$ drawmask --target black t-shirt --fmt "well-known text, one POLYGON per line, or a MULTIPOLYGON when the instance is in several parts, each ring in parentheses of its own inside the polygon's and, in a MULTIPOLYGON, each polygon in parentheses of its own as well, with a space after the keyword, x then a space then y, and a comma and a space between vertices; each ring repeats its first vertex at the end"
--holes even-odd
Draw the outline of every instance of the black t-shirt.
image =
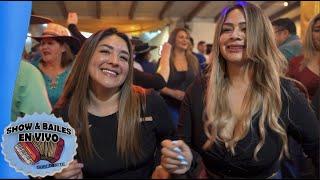
MULTIPOLYGON (((178 133, 180 138, 184 140, 196 152, 195 156, 200 155, 207 170, 222 177, 264 178, 269 177, 273 173, 279 170, 279 162, 278 160, 282 146, 282 141, 278 135, 266 126, 266 132, 265 143, 257 155, 259 161, 255 161, 253 157, 254 150, 259 141, 258 120, 261 114, 257 113, 253 116, 252 126, 245 137, 236 144, 234 155, 225 148, 224 144, 215 143, 212 148, 208 151, 203 150, 202 148, 207 139, 204 130, 203 122, 202 118, 204 106, 203 102, 206 80, 203 78, 197 78, 193 84, 188 89, 180 111, 181 116, 178 127, 178 133)), ((297 142, 301 143, 304 151, 313 161, 316 167, 319 168, 319 124, 304 95, 288 80, 281 79, 282 110, 279 119, 283 123, 288 135, 293 137, 297 142), (287 95, 284 90, 288 93, 287 95)), ((192 174, 192 170, 188 173, 192 174)))
MULTIPOLYGON (((196 76, 193 71, 190 65, 188 65, 188 70, 186 71, 177 71, 174 65, 172 65, 170 69, 170 73, 169 78, 167 83, 167 87, 171 89, 182 90, 180 91, 185 91, 189 85, 193 82, 196 76)), ((165 100, 168 105, 175 107, 178 109, 180 108, 181 102, 181 101, 174 98, 170 96, 165 94, 161 94, 162 96, 165 100)))
MULTIPOLYGON (((144 113, 145 121, 141 125, 141 150, 143 150, 143 158, 135 165, 131 162, 127 167, 117 152, 116 143, 118 122, 117 113, 103 117, 99 117, 92 114, 88 113, 88 117, 92 140, 95 150, 99 155, 94 154, 94 159, 84 162, 83 174, 85 178, 150 178, 155 167, 159 157, 159 149, 161 141, 165 139, 176 139, 175 130, 169 115, 166 105, 161 97, 153 91, 148 91, 146 97, 146 112, 144 113)), ((63 121, 68 121, 67 115, 68 109, 63 107, 61 110, 56 110, 57 114, 55 115, 62 115, 63 121)))

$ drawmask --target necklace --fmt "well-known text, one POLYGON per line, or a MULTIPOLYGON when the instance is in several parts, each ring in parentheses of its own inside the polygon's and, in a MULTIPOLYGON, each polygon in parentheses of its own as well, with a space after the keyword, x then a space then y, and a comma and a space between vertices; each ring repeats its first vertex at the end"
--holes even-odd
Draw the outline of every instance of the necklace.
POLYGON ((59 78, 59 74, 57 77, 56 75, 56 78, 51 79, 53 80, 48 80, 50 85, 50 89, 55 89, 57 87, 59 78))
MULTIPOLYGON (((47 80, 46 80, 49 85, 49 87, 52 91, 52 89, 56 89, 58 84, 59 76, 61 74, 57 75, 58 76, 52 78, 51 80, 49 75, 45 75, 48 77, 47 80)), ((39 70, 40 68, 41 72, 45 74, 44 72, 46 72, 44 67, 42 63, 40 63, 39 70)))

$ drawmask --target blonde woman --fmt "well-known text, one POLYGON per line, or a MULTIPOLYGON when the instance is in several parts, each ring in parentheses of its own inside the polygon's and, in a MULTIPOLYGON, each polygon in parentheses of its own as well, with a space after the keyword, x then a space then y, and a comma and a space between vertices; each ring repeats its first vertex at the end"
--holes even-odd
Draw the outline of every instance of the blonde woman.
POLYGON ((62 97, 59 101, 54 111, 57 116, 61 116, 64 120, 69 122, 76 131, 78 138, 78 153, 74 161, 65 169, 60 173, 56 174, 54 178, 119 178, 123 179, 130 178, 150 178, 155 167, 156 163, 155 152, 160 143, 163 139, 173 137, 174 133, 174 128, 170 118, 164 101, 155 92, 136 87, 132 85, 133 71, 133 55, 130 41, 126 35, 117 31, 116 29, 111 28, 104 30, 98 31, 85 41, 78 55, 65 87, 62 97))
POLYGON ((198 162, 195 160, 201 155, 208 178, 279 178, 279 166, 282 156, 289 156, 287 137, 292 136, 300 142, 306 154, 311 157, 315 165, 319 168, 319 125, 304 96, 296 89, 291 81, 284 78, 285 66, 285 58, 277 48, 273 35, 272 25, 261 9, 249 3, 238 3, 223 10, 216 27, 212 52, 212 59, 210 69, 205 77, 197 79, 187 91, 181 109, 180 125, 178 128, 180 137, 185 141, 176 141, 166 140, 162 142, 162 167, 172 174, 180 174, 194 175, 198 162), (180 153, 173 151, 173 148, 180 148, 180 153), (195 152, 191 153, 190 148, 195 152))
POLYGON ((320 82, 320 14, 318 14, 310 21, 309 25, 305 34, 305 38, 303 44, 303 53, 304 55, 293 58, 290 62, 288 75, 293 78, 301 82, 307 90, 310 100, 312 99, 316 92, 320 82))
POLYGON ((184 99, 185 91, 199 73, 200 72, 199 63, 196 57, 192 53, 190 47, 191 45, 190 40, 190 36, 186 29, 182 28, 175 28, 171 33, 169 37, 168 43, 171 44, 172 48, 170 58, 170 72, 168 81, 166 87, 161 90, 162 96, 165 100, 168 106, 172 116, 175 126, 177 126, 178 118, 178 112, 180 108, 181 101, 184 99))

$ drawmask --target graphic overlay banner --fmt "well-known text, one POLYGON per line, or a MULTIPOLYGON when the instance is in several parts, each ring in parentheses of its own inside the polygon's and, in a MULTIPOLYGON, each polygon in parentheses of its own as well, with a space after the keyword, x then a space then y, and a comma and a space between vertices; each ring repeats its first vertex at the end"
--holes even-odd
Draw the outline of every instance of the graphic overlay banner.
POLYGON ((64 122, 61 118, 57 118, 53 115, 49 115, 44 113, 40 114, 36 113, 32 115, 26 115, 22 118, 18 118, 17 121, 10 123, 4 130, 1 146, 3 155, 5 156, 5 160, 18 172, 35 177, 40 177, 51 176, 62 171, 62 169, 67 167, 71 162, 76 154, 76 149, 77 147, 75 131, 69 124, 64 122))

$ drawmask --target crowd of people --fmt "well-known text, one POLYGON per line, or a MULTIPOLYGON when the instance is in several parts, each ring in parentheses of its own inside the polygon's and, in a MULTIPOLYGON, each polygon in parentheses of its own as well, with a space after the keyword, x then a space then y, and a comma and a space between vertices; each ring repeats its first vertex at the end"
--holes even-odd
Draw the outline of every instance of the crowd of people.
POLYGON ((27 60, 22 60, 20 71, 16 85, 12 111, 12 120, 34 112, 52 113, 70 124, 76 131, 78 146, 74 161, 60 173, 55 174, 53 178, 158 178, 162 179, 175 178, 319 178, 320 130, 319 122, 320 108, 320 14, 316 15, 309 23, 305 36, 302 40, 298 37, 294 22, 287 18, 278 19, 271 22, 260 8, 250 3, 237 3, 224 8, 215 27, 213 40, 204 40, 197 42, 198 52, 193 52, 194 42, 187 29, 178 27, 171 32, 168 40, 162 47, 161 56, 157 63, 150 62, 150 51, 156 48, 138 39, 130 37, 114 28, 98 30, 88 38, 83 37, 77 26, 79 17, 73 13, 69 14, 67 28, 51 21, 40 37, 31 37, 39 43, 27 60))

